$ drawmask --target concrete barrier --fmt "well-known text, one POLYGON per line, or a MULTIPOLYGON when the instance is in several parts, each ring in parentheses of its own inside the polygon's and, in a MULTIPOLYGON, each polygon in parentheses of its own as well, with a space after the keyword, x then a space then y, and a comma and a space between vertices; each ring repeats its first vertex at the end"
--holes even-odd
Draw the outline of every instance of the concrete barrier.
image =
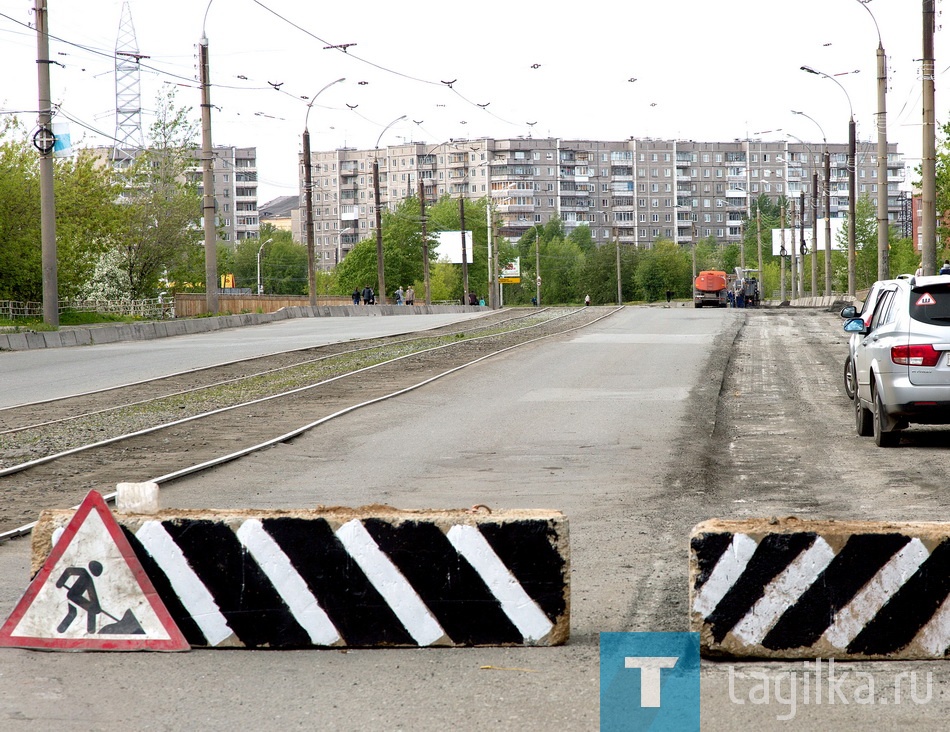
POLYGON ((475 312, 488 311, 485 307, 475 306, 427 305, 405 306, 311 306, 286 308, 270 313, 248 313, 166 321, 84 327, 65 327, 57 331, 12 333, 0 334, 0 350, 23 350, 109 343, 132 340, 146 340, 177 335, 203 333, 222 329, 269 323, 292 318, 315 317, 358 317, 475 312))
POLYGON ((694 527, 690 541, 690 596, 691 630, 700 633, 702 654, 709 656, 776 658, 900 659, 944 659, 950 652, 950 523, 908 523, 809 521, 790 518, 737 521, 709 520, 694 527))
MULTIPOLYGON (((383 505, 362 508, 289 511, 212 510, 164 511, 152 515, 124 514, 114 515, 171 617, 192 646, 261 648, 558 645, 569 639, 569 560, 567 519, 557 511, 509 511, 491 514, 463 511, 400 511, 383 505)), ((38 572, 74 511, 44 511, 33 533, 33 573, 38 572)))

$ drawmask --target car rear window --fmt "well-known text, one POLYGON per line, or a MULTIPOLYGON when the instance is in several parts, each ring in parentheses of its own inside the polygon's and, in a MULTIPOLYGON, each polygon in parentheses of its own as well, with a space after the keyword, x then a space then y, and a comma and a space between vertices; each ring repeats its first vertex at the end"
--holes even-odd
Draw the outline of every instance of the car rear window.
POLYGON ((942 326, 950 326, 950 284, 941 284, 917 287, 910 289, 910 301, 909 305, 911 318, 923 323, 942 326))

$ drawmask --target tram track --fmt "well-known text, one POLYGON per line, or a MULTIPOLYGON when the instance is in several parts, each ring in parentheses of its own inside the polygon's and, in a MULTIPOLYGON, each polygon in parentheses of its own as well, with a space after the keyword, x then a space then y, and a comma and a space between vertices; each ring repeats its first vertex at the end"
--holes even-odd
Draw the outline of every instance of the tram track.
MULTIPOLYGON (((582 328, 617 311, 611 307, 538 311, 499 323, 481 323, 479 328, 449 330, 408 338, 374 339, 374 343, 338 344, 339 349, 308 349, 296 365, 280 364, 266 357, 242 363, 243 375, 224 374, 234 365, 202 370, 202 385, 183 390, 164 379, 101 393, 90 404, 91 394, 57 401, 58 408, 73 412, 54 421, 48 419, 12 428, 10 423, 37 409, 37 404, 6 411, 0 441, 0 496, 0 541, 27 532, 39 508, 71 506, 92 488, 108 495, 118 482, 170 481, 289 439, 345 413, 425 385, 431 381, 505 351, 582 328), (172 393, 143 400, 130 397, 135 391, 161 389, 172 393), (16 462, 25 453, 30 459, 16 462)), ((174 377, 192 379, 194 371, 174 377)))

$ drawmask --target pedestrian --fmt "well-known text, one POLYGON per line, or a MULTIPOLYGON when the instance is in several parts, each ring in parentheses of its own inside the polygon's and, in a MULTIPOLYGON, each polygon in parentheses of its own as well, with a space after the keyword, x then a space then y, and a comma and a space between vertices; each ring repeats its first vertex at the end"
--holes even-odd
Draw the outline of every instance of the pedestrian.
POLYGON ((922 262, 921 262, 915 272, 915 277, 919 277, 923 276, 923 273, 922 262))
POLYGON ((469 292, 469 305, 475 306, 478 305, 478 299, 477 295, 473 292, 469 292))
POLYGON ((591 302, 591 299, 589 294, 585 296, 585 306, 589 306, 591 302))
POLYGON ((359 305, 361 298, 361 293, 358 287, 354 289, 354 290, 351 296, 352 298, 353 305, 359 305))
POLYGON ((395 302, 396 305, 402 305, 404 300, 404 292, 401 286, 397 288, 394 294, 395 302))
POLYGON ((408 307, 414 305, 414 288, 410 285, 406 290, 404 295, 405 303, 408 307))
POLYGON ((950 274, 950 260, 945 260, 945 261, 939 271, 939 275, 946 275, 950 274))
POLYGON ((363 287, 362 294, 363 305, 368 305, 373 304, 374 300, 374 293, 372 288, 368 285, 363 287))

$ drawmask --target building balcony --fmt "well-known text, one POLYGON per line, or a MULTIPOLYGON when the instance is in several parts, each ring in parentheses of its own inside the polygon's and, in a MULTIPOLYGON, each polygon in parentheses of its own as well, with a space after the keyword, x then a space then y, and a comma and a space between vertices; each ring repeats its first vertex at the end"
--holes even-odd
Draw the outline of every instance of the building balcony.
POLYGON ((536 207, 532 204, 493 204, 494 210, 499 213, 533 213, 536 207))
POLYGON ((339 172, 341 176, 353 176, 358 174, 358 166, 356 163, 350 164, 345 163, 341 163, 339 172))

